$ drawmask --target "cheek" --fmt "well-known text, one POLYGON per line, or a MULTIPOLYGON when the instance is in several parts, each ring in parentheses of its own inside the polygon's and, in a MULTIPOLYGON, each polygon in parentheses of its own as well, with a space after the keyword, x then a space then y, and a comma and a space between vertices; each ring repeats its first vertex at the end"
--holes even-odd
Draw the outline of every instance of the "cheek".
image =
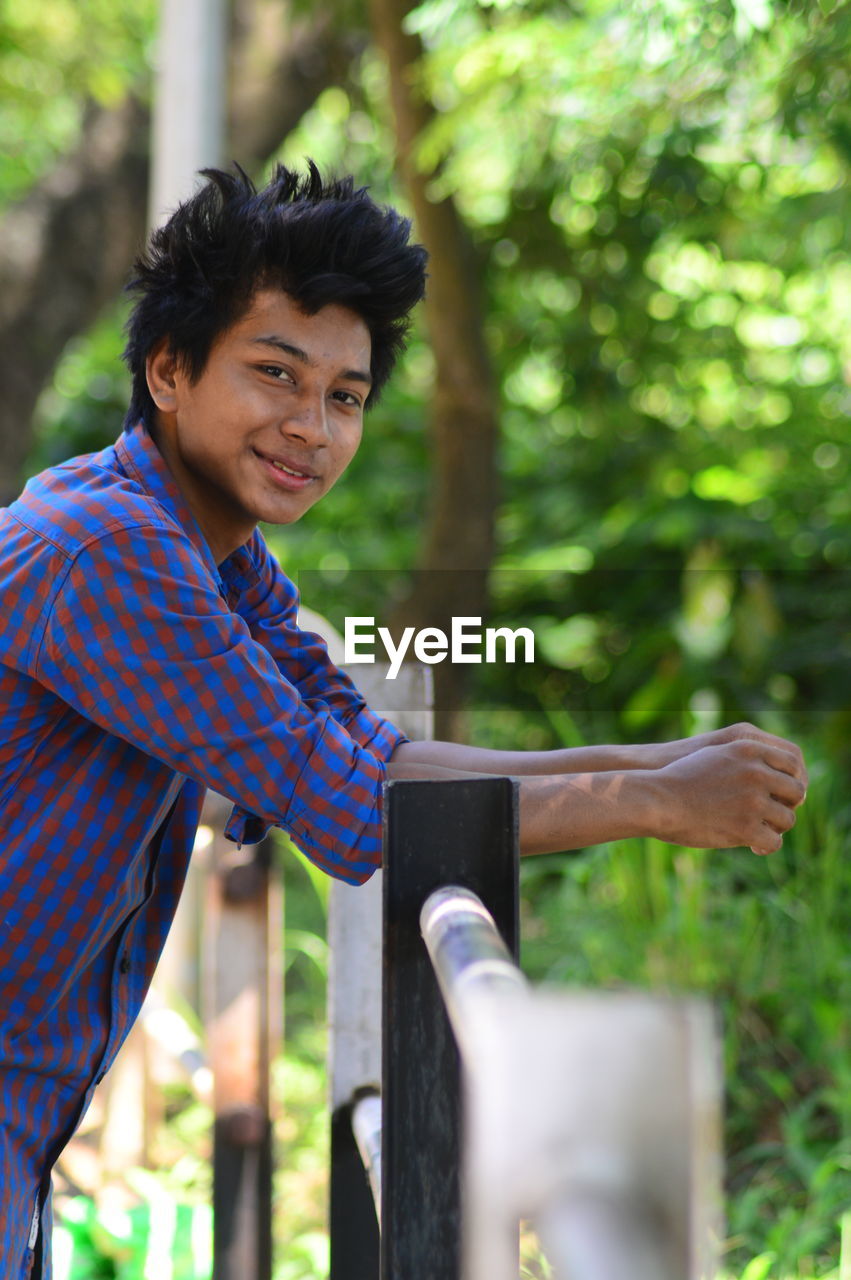
POLYGON ((362 438, 362 429, 358 428, 350 433, 346 441, 344 454, 345 460, 343 465, 346 466, 350 463, 358 451, 362 438))
POLYGON ((249 381, 241 379, 237 374, 218 371, 216 377, 209 379, 193 397, 191 408, 193 426, 196 432, 204 432, 222 439, 232 437, 240 426, 250 423, 256 418, 264 416, 265 408, 262 394, 258 396, 256 387, 249 381))

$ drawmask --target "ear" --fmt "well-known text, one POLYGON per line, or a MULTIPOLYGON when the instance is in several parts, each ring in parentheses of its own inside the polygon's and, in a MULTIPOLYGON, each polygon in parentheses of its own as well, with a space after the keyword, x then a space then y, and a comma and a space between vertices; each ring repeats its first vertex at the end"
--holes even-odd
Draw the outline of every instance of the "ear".
POLYGON ((169 341, 165 337, 149 353, 146 360, 146 380, 150 394, 158 410, 165 413, 174 413, 177 406, 177 384, 179 376, 177 361, 169 346, 169 341))

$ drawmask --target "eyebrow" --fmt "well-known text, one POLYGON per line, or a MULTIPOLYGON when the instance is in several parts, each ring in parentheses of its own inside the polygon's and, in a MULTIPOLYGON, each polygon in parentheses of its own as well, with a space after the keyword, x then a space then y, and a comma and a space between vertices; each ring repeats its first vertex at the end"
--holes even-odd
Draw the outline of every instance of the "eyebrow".
MULTIPOLYGON (((315 363, 306 351, 276 335, 263 335, 251 340, 253 345, 271 346, 278 349, 291 356, 308 367, 315 367, 315 363)), ((370 373, 361 369, 342 370, 339 376, 346 380, 359 382, 371 387, 373 381, 370 373)))

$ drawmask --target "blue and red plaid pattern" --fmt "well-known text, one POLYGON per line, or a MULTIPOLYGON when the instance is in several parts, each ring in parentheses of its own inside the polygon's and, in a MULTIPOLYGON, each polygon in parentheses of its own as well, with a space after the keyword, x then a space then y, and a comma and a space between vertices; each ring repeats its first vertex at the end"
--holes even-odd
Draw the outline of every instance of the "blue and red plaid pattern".
POLYGON ((271 825, 282 826, 324 871, 357 884, 381 861, 380 805, 385 763, 404 735, 371 713, 349 679, 331 663, 322 640, 296 626, 297 592, 269 553, 259 533, 218 567, 151 437, 139 426, 98 454, 78 458, 35 477, 17 502, 0 512, 0 1278, 18 1280, 32 1270, 31 1227, 35 1205, 49 1215, 49 1171, 138 1013, 178 902, 206 786, 234 801, 228 832, 235 841, 256 842, 271 825))

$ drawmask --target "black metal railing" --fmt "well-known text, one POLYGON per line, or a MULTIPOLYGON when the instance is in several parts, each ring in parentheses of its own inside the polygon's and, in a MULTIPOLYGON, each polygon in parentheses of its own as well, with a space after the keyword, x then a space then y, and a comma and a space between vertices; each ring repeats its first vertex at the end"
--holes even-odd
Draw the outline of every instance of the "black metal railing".
POLYGON ((392 783, 387 792, 384 886, 383 1044, 381 1116, 374 1084, 335 1112, 332 1169, 331 1280, 517 1280, 519 1217, 532 1217, 557 1280, 704 1280, 714 1274, 712 1230, 718 1227, 719 1073, 712 1015, 700 1001, 659 999, 644 994, 552 992, 529 988, 516 963, 518 936, 517 791, 510 779, 392 783), (380 1193, 373 1211, 357 1145, 380 1193))

